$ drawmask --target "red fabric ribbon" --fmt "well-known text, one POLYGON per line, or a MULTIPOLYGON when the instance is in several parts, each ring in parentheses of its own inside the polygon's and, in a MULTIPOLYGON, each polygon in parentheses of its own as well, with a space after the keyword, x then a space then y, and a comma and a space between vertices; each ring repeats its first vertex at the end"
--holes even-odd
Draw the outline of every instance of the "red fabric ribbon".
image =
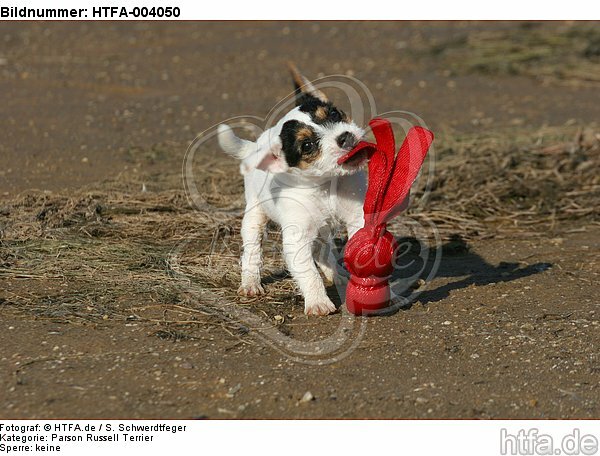
POLYGON ((344 260, 346 267, 350 273, 350 279, 346 292, 346 304, 349 311, 357 315, 368 315, 388 306, 390 299, 389 279, 393 271, 397 246, 394 236, 387 229, 387 222, 408 207, 408 195, 433 140, 433 132, 421 127, 413 127, 409 130, 405 139, 397 154, 394 136, 390 122, 379 117, 368 122, 376 138, 376 144, 362 141, 351 151, 339 160, 340 164, 359 154, 366 154, 369 158, 369 170, 368 185, 364 205, 364 227, 354 234, 345 247, 344 260))

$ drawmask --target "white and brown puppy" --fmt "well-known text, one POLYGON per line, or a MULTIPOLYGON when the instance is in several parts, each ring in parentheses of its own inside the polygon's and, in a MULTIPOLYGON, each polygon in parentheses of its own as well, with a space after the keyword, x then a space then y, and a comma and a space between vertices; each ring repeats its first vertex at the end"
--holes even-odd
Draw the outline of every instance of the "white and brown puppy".
POLYGON ((352 122, 348 116, 337 108, 294 67, 290 65, 296 89, 296 106, 278 121, 276 125, 262 133, 255 143, 236 137, 230 127, 224 124, 219 126, 219 144, 225 152, 241 160, 241 169, 245 182, 246 211, 243 219, 241 232, 243 241, 241 284, 239 294, 253 296, 264 293, 260 275, 262 260, 261 243, 268 218, 282 227, 283 251, 288 270, 296 281, 305 301, 305 314, 310 315, 326 315, 336 310, 328 295, 316 265, 330 282, 335 280, 336 266, 320 254, 314 255, 314 246, 322 229, 341 223, 346 227, 350 238, 363 224, 363 204, 367 178, 362 170, 365 159, 360 158, 338 165, 338 159, 352 149, 364 135, 364 131, 352 122))

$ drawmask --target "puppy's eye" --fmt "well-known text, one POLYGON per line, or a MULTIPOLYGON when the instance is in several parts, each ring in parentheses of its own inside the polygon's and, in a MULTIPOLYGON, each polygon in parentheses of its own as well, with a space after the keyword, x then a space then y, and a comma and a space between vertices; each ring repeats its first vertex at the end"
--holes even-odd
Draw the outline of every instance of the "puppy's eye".
POLYGON ((342 118, 341 112, 334 108, 330 111, 329 115, 329 119, 333 122, 341 122, 342 118))
POLYGON ((309 153, 313 152, 315 148, 315 144, 313 141, 309 140, 304 140, 301 145, 302 152, 305 153, 309 153))

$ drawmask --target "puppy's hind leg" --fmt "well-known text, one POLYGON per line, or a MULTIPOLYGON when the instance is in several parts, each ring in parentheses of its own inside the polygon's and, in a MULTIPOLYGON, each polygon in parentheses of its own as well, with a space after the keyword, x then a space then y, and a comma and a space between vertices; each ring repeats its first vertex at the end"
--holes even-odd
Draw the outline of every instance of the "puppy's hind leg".
POLYGON ((243 251, 241 259, 241 285, 238 290, 238 294, 245 296, 257 296, 265 293, 260 277, 262 262, 262 249, 261 245, 265 227, 267 222, 267 216, 258 204, 251 205, 253 206, 248 205, 242 223, 241 233, 243 244, 243 251))

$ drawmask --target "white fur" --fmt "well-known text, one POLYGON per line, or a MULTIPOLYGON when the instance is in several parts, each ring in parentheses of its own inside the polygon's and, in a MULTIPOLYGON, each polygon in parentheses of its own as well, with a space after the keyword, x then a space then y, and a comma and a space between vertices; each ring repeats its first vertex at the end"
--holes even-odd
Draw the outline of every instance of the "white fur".
POLYGON ((295 107, 273 127, 266 131, 254 142, 237 138, 229 126, 219 125, 219 142, 224 151, 241 160, 241 171, 244 176, 246 204, 246 212, 243 219, 241 233, 243 242, 242 267, 242 279, 239 294, 253 296, 264 293, 260 278, 262 259, 261 243, 266 223, 270 218, 282 227, 283 252, 287 268, 295 280, 305 300, 305 314, 310 315, 326 315, 336 310, 328 296, 315 262, 328 280, 335 280, 336 266, 327 261, 322 252, 314 257, 314 247, 320 233, 333 225, 341 224, 347 229, 349 238, 363 225, 363 204, 366 187, 365 173, 356 167, 338 165, 337 160, 347 152, 337 145, 336 138, 345 131, 350 131, 359 140, 365 133, 353 123, 340 122, 333 125, 317 125, 312 122, 310 116, 295 107), (293 118, 311 126, 319 134, 322 154, 308 169, 290 168, 285 161, 279 136, 284 123, 293 118))

